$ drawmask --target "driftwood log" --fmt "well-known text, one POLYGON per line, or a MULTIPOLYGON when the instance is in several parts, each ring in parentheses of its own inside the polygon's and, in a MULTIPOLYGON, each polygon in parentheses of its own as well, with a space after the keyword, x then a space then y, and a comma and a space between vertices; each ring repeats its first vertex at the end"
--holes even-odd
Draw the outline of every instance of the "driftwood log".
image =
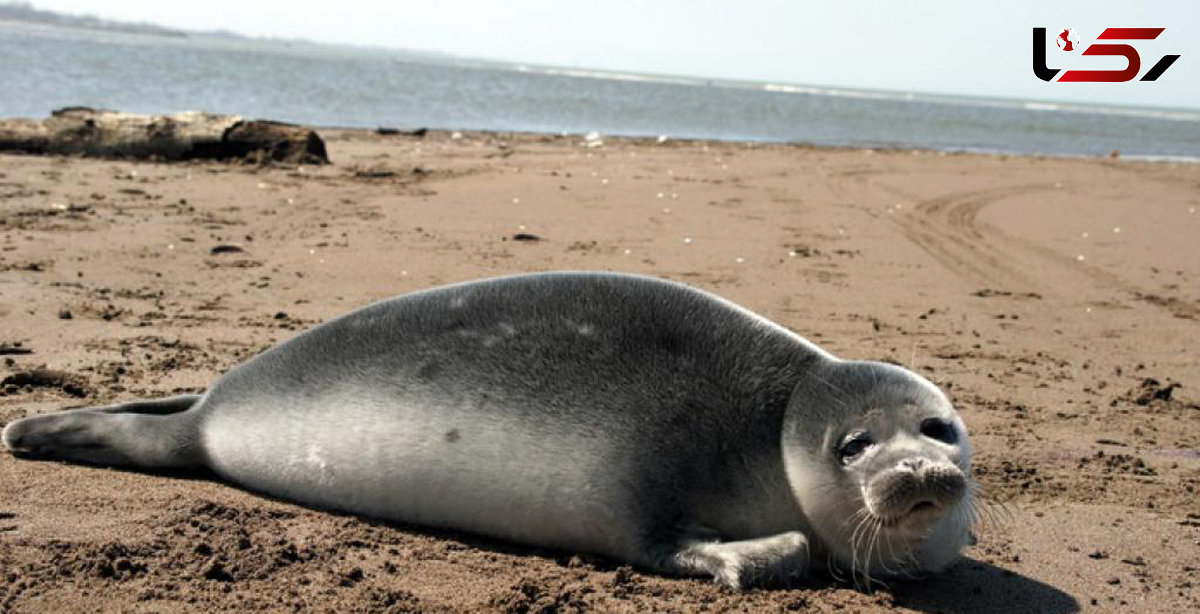
POLYGON ((311 128, 269 121, 247 120, 235 116, 190 112, 157 116, 137 115, 79 107, 56 110, 46 120, 0 119, 0 151, 18 151, 40 154, 81 154, 85 156, 174 160, 205 159, 241 159, 259 162, 275 161, 293 163, 319 164, 329 162, 323 140, 311 128))

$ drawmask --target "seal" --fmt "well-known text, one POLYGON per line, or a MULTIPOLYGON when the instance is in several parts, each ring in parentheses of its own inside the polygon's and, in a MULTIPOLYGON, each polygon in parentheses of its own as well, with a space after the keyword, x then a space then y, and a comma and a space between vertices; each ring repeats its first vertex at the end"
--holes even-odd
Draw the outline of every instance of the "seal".
POLYGON ((598 554, 666 574, 710 577, 732 588, 783 583, 825 566, 863 578, 936 572, 954 561, 968 540, 976 509, 965 426, 942 391, 918 375, 887 363, 840 360, 786 329, 714 295, 684 285, 648 277, 603 273, 546 273, 483 280, 421 291, 370 305, 299 334, 227 372, 204 393, 34 416, 11 423, 3 431, 3 443, 18 456, 143 469, 204 468, 241 487, 309 505, 392 521, 467 531, 545 548, 598 554))

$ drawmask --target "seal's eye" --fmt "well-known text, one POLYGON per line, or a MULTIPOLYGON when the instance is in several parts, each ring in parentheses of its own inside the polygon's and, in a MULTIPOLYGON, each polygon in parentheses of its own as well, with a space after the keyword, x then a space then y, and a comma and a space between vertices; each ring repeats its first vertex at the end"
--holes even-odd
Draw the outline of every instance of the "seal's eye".
POLYGON ((951 445, 957 441, 957 434, 954 428, 948 421, 938 418, 929 418, 922 421, 920 427, 921 434, 925 436, 951 445))
POLYGON ((837 455, 840 461, 844 464, 851 462, 860 455, 874 443, 866 433, 856 433, 846 438, 837 451, 837 455))

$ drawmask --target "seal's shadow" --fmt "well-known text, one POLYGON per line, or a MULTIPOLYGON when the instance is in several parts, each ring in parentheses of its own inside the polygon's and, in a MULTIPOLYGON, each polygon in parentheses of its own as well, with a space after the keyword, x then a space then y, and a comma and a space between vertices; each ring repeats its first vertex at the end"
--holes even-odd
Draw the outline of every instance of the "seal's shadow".
POLYGON ((926 578, 891 584, 888 590, 895 598, 898 605, 924 612, 966 612, 977 614, 1021 612, 1025 613, 1066 614, 1080 611, 1080 605, 1076 599, 1055 587, 979 560, 967 557, 941 574, 926 578))

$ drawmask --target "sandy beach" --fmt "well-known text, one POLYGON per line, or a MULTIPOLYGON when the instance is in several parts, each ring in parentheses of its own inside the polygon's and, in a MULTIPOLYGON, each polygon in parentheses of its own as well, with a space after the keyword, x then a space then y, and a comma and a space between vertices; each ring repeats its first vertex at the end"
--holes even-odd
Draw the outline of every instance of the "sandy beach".
POLYGON ((323 129, 333 164, 317 167, 143 162, 0 155, 0 418, 0 422, 71 407, 202 390, 216 375, 297 332, 374 300, 447 283, 513 273, 554 270, 613 270, 661 276, 712 291, 780 323, 844 358, 887 360, 912 368, 946 389, 971 429, 976 476, 994 512, 961 563, 941 576, 864 591, 824 580, 788 589, 734 593, 702 580, 664 578, 597 558, 534 550, 472 536, 388 525, 271 500, 198 475, 152 475, 0 457, 0 612, 479 611, 523 612, 648 611, 1185 612, 1200 606, 1200 165, 1106 159, 1067 159, 606 138, 600 147, 583 147, 579 137, 431 132, 425 138, 323 129))

